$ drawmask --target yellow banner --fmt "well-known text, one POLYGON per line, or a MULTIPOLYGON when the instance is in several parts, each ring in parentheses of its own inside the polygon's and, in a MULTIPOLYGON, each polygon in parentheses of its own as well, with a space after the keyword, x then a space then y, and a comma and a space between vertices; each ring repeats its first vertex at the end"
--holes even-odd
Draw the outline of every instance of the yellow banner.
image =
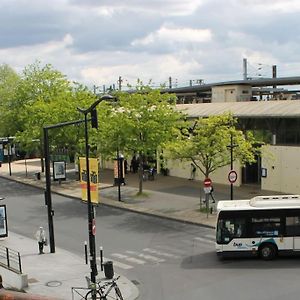
MULTIPOLYGON (((91 202, 95 204, 99 204, 99 198, 98 187, 99 183, 98 174, 98 159, 94 158, 89 158, 90 183, 91 202)), ((83 201, 87 201, 87 176, 86 163, 86 159, 85 157, 81 157, 79 158, 80 168, 80 182, 82 194, 82 197, 81 197, 83 201)))

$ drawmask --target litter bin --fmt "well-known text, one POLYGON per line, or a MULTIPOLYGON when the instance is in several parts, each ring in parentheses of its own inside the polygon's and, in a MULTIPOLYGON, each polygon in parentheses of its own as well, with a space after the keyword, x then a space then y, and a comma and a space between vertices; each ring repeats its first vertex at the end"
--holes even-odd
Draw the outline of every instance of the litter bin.
POLYGON ((103 264, 105 277, 108 279, 112 279, 114 276, 113 263, 112 261, 108 261, 103 264))
POLYGON ((39 180, 41 179, 41 174, 42 173, 38 172, 36 174, 35 172, 36 179, 39 180))

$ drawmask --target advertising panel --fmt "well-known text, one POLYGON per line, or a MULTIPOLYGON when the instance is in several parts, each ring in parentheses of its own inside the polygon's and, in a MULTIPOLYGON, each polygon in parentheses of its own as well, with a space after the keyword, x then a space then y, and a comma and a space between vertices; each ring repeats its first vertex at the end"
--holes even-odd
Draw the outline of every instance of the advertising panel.
POLYGON ((0 205, 0 237, 6 237, 8 236, 7 223, 7 222, 6 205, 0 205))
POLYGON ((53 178, 55 181, 62 180, 66 180, 66 162, 64 161, 53 161, 53 178))
MULTIPOLYGON (((98 174, 98 166, 99 164, 98 159, 94 158, 89 158, 90 183, 91 202, 95 204, 99 204, 99 198, 98 187, 99 183, 98 174)), ((82 199, 83 201, 87 201, 87 176, 86 163, 86 159, 85 157, 81 157, 79 158, 80 168, 80 182, 82 194, 82 199)))

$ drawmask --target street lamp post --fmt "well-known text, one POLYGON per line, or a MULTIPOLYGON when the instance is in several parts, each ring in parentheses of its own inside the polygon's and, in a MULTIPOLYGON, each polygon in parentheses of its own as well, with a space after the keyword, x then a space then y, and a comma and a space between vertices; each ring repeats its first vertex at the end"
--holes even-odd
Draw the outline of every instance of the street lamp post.
MULTIPOLYGON (((231 133, 231 137, 230 152, 231 168, 230 170, 232 171, 233 169, 233 138, 231 133)), ((231 190, 230 195, 230 199, 233 200, 233 184, 231 181, 231 187, 230 192, 231 190)))
MULTIPOLYGON (((230 172, 234 171, 233 170, 233 149, 238 146, 235 144, 233 144, 233 136, 231 133, 230 140, 230 145, 227 146, 227 148, 230 148, 230 172)), ((230 199, 233 200, 233 181, 230 181, 230 199)))
POLYGON ((94 209, 91 202, 90 174, 89 161, 89 154, 88 131, 88 116, 102 100, 111 100, 115 97, 108 95, 104 95, 99 99, 92 104, 89 108, 85 109, 77 108, 79 112, 84 113, 85 133, 85 150, 86 160, 87 182, 87 195, 88 217, 88 222, 89 242, 90 258, 91 278, 91 282, 96 283, 97 268, 96 261, 96 247, 95 238, 96 226, 94 209))

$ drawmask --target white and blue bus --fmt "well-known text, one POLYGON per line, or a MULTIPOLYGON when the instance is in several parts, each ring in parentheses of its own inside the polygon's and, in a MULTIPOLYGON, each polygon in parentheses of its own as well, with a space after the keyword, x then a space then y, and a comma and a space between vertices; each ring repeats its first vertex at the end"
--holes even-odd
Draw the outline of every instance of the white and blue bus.
POLYGON ((279 196, 258 196, 248 200, 237 200, 219 201, 217 208, 218 213, 217 217, 216 232, 216 254, 222 257, 235 256, 258 256, 266 260, 270 260, 274 258, 279 254, 300 254, 300 195, 281 195, 279 196))

